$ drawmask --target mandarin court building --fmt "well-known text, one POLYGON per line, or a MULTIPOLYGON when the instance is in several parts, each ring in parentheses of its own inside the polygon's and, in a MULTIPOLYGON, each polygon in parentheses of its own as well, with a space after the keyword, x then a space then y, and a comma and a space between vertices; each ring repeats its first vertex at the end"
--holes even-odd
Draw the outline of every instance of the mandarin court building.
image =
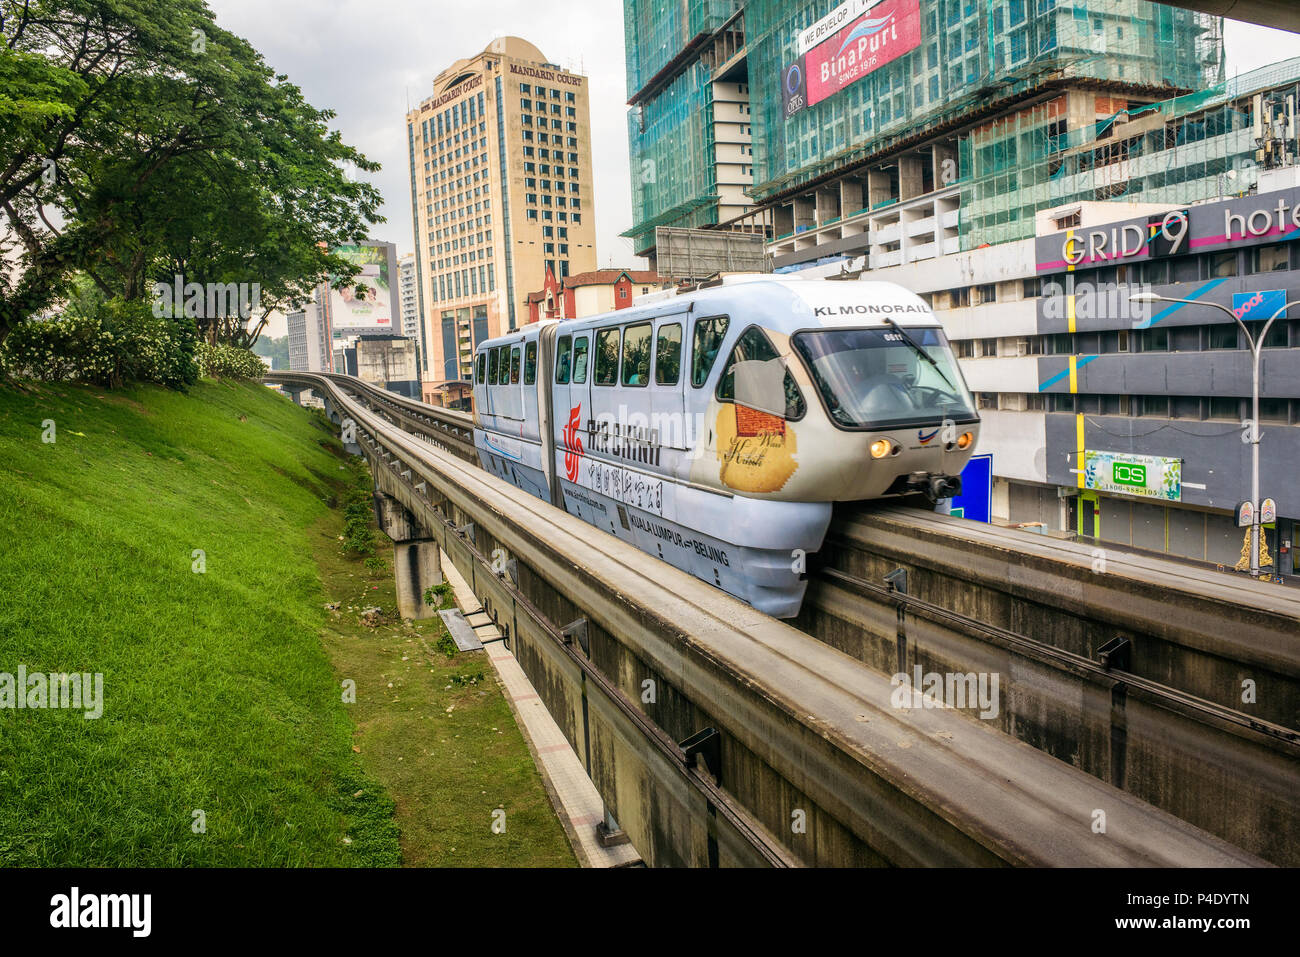
POLYGON ((557 277, 589 271, 596 265, 588 78, 549 61, 537 47, 519 37, 504 37, 472 57, 454 62, 435 78, 433 95, 407 114, 418 304, 423 320, 419 338, 424 400, 444 405, 470 377, 475 344, 523 325, 528 317, 528 293, 548 268, 557 277))

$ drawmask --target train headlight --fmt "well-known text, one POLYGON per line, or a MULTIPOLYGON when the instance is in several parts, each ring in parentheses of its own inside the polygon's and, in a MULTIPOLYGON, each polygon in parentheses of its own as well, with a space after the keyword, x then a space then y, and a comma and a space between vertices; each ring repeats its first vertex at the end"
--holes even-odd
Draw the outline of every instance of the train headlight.
POLYGON ((957 439, 957 447, 964 450, 969 447, 973 441, 973 433, 969 432, 965 432, 957 439))
POLYGON ((887 439, 878 439, 871 444, 870 448, 870 452, 873 458, 879 459, 884 457, 889 454, 892 446, 891 442, 887 439))

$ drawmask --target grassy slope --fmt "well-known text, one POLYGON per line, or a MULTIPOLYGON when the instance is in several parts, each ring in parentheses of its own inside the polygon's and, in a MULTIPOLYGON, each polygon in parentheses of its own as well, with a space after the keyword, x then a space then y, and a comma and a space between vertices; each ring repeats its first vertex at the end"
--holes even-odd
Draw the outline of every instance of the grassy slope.
POLYGON ((151 388, 109 395, 77 387, 46 386, 23 394, 0 389, 0 535, 0 670, 103 672, 105 714, 95 722, 69 711, 0 711, 0 864, 394 864, 399 855, 389 799, 363 775, 350 746, 350 724, 318 637, 322 599, 308 528, 327 517, 340 467, 326 432, 259 386, 203 383, 186 396, 151 388), (206 574, 192 571, 193 549, 206 551, 206 574), (41 442, 42 420, 58 428, 54 445, 41 442), (206 833, 193 833, 195 809, 206 814, 206 833))
POLYGON ((112 394, 66 385, 0 391, 0 671, 103 672, 104 716, 92 722, 73 712, 0 709, 0 865, 348 865, 421 864, 572 865, 574 859, 482 652, 448 659, 437 651, 439 623, 362 625, 358 612, 368 604, 395 607, 391 570, 369 568, 340 552, 341 515, 330 507, 348 479, 337 441, 324 423, 259 386, 203 382, 187 396, 151 388, 112 394), (357 703, 342 704, 341 679, 356 680, 357 703), (491 811, 506 808, 506 834, 491 832, 491 811), (206 573, 193 572, 192 550, 206 551, 206 573), (46 419, 55 421, 57 442, 40 441, 46 419), (206 813, 206 833, 192 831, 196 809, 206 813), (327 599, 343 602, 337 614, 324 611, 327 599))

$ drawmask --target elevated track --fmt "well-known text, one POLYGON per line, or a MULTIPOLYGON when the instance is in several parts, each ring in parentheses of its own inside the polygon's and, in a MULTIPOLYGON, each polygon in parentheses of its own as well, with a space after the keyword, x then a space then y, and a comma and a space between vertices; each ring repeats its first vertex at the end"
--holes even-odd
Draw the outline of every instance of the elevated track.
MULTIPOLYGON (((1298 751, 1293 731, 1133 671, 1118 655, 1103 668, 1089 647, 1061 647, 943 606, 924 590, 885 588, 880 571, 899 560, 876 540, 879 521, 902 537, 907 510, 865 511, 837 524, 823 566, 813 574, 800 632, 479 470, 468 416, 396 397, 348 377, 288 373, 267 378, 291 390, 311 388, 338 419, 351 418, 380 490, 410 510, 469 581, 647 863, 672 865, 955 864, 1204 866, 1292 862, 1298 751), (1180 756, 1200 749, 1218 766, 1265 778, 1236 809, 1253 809, 1235 829, 1211 813, 1196 827, 1163 789, 1144 797, 1132 785, 1135 771, 1176 727, 1193 739, 1174 748, 1180 756), (919 695, 900 701, 889 675, 917 664, 928 670, 1000 671, 1007 677, 997 721, 977 720, 971 710, 926 706, 919 695), (1071 720, 1085 729, 1074 737, 1090 746, 1068 754, 1071 720), (1128 775, 1115 775, 1116 758, 1127 762, 1128 775), (1156 807, 1153 796, 1182 814, 1156 807)), ((927 515, 936 543, 965 522, 927 515)), ((1288 642, 1273 642, 1285 665, 1288 642)))

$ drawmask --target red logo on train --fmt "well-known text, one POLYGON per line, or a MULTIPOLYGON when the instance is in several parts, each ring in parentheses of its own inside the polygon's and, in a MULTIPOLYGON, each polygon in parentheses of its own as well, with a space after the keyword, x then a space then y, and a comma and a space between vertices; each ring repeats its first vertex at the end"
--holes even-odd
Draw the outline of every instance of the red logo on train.
POLYGON ((566 473, 569 480, 573 482, 577 482, 581 455, 583 455, 583 446, 579 434, 581 419, 581 403, 570 410, 569 420, 563 431, 566 450, 565 459, 566 473))

